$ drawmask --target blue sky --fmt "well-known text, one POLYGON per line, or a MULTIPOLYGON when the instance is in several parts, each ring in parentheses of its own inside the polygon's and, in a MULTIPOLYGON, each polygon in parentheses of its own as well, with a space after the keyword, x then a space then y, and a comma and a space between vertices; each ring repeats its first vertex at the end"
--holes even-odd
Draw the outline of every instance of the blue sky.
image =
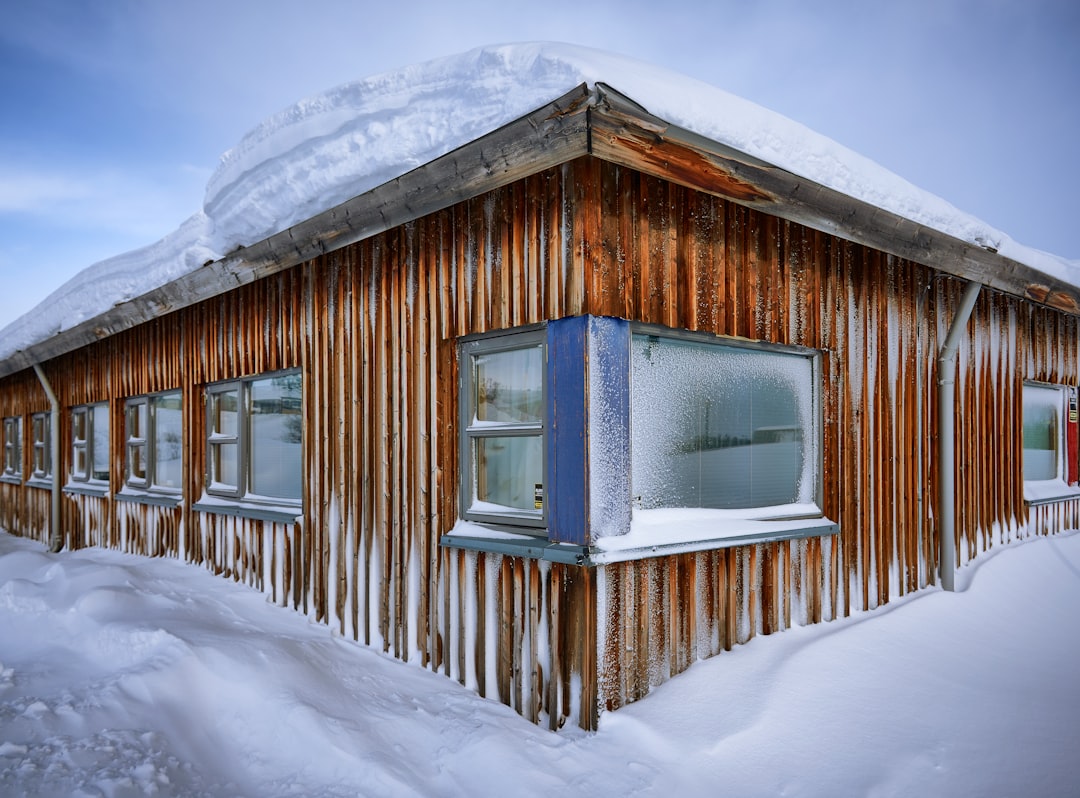
POLYGON ((762 0, 758 2, 589 2, 581 0, 372 3, 367 2, 258 0, 100 0, 38 0, 0 6, 0 253, 0 328, 44 299, 51 291, 90 263, 157 241, 201 207, 204 186, 222 154, 264 118, 303 97, 356 78, 497 41, 558 40, 617 51, 692 75, 786 115, 844 144, 1032 247, 1078 259, 1074 190, 1080 179, 1080 4, 1072 0, 909 0, 905 2, 762 0))

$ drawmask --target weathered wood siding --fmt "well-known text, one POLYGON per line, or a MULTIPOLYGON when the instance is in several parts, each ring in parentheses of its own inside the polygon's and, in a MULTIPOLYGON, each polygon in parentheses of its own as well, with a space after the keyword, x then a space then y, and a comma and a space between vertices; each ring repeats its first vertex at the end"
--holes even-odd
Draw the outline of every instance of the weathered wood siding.
MULTIPOLYGON (((111 400, 112 489, 123 482, 123 399, 164 389, 184 390, 185 499, 177 509, 65 494, 63 526, 68 546, 101 545, 145 554, 181 557, 251 585, 352 637, 461 682, 541 723, 595 725, 598 709, 620 707, 691 664, 753 637, 878 606, 936 580, 935 455, 937 355, 963 286, 937 272, 625 167, 583 157, 106 339, 44 365, 64 406, 61 427, 62 474, 70 468, 70 406, 111 400), (458 518, 457 336, 583 312, 822 349, 824 511, 842 530, 837 538, 756 545, 590 568, 440 548, 437 540, 458 518), (304 378, 304 483, 308 486, 302 523, 273 523, 195 512, 190 505, 202 494, 205 457, 203 387, 208 382, 298 367, 304 378)), ((957 398, 958 532, 962 562, 999 543, 1077 525, 1080 502, 1029 510, 1022 501, 1020 399, 1024 379, 1077 384, 1077 318, 984 291, 961 348, 957 398)), ((48 491, 0 484, 0 523, 13 532, 47 538, 48 491)), ((0 381, 0 416, 47 410, 47 402, 31 372, 0 381)))

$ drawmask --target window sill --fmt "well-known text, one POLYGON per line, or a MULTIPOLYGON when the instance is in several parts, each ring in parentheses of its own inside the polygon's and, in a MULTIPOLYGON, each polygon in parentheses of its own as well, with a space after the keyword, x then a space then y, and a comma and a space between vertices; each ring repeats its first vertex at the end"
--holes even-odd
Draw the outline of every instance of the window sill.
POLYGON ((1025 481, 1023 490, 1024 502, 1029 506, 1037 506, 1064 501, 1080 499, 1080 487, 1070 485, 1060 479, 1053 480, 1025 481))
POLYGON ((115 494, 115 499, 119 501, 166 507, 178 507, 183 499, 182 495, 137 490, 129 487, 115 494))
POLYGON ((642 511, 638 510, 628 534, 601 538, 593 548, 592 561, 599 564, 628 561, 661 556, 815 537, 825 537, 839 534, 838 524, 822 516, 776 519, 757 519, 728 516, 721 511, 679 510, 642 511))
POLYGON ((102 498, 106 498, 109 493, 109 487, 108 483, 102 482, 97 484, 90 482, 81 483, 77 482, 69 482, 62 487, 64 493, 90 496, 102 498))
POLYGON ((22 485, 22 481, 21 476, 2 475, 0 478, 0 483, 10 484, 15 485, 22 485))
POLYGON ((25 484, 29 487, 50 490, 53 488, 53 483, 51 479, 45 479, 34 477, 27 479, 25 484))
POLYGON ((708 512, 705 516, 698 510, 665 510, 636 512, 647 521, 637 520, 628 534, 602 538, 594 546, 581 546, 551 542, 533 535, 490 528, 460 520, 452 531, 440 538, 440 545, 452 548, 488 552, 586 566, 593 566, 686 553, 815 537, 826 537, 838 534, 838 525, 825 517, 809 517, 769 520, 726 517, 708 512))
POLYGON ((440 545, 450 548, 487 552, 574 565, 591 565, 589 548, 583 546, 550 542, 545 537, 525 532, 513 532, 481 525, 471 521, 459 521, 451 531, 440 538, 440 545))
POLYGON ((225 499, 205 495, 192 505, 192 510, 196 511, 272 522, 293 524, 300 522, 303 511, 301 505, 275 504, 267 504, 225 499))

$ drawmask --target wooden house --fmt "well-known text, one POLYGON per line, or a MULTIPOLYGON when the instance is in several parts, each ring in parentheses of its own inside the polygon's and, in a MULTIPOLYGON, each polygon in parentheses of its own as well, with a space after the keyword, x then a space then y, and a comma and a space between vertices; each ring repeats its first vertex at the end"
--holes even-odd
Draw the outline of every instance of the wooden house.
POLYGON ((1078 519, 1076 412, 1080 295, 1075 286, 993 250, 927 227, 661 119, 618 90, 616 76, 583 84, 493 132, 0 361, 0 417, 5 429, 0 528, 69 549, 92 546, 182 559, 248 585, 360 642, 453 679, 543 725, 596 727, 599 715, 640 698, 688 666, 760 635, 849 615, 934 584, 952 588, 955 570, 991 547, 1076 526, 1078 519))

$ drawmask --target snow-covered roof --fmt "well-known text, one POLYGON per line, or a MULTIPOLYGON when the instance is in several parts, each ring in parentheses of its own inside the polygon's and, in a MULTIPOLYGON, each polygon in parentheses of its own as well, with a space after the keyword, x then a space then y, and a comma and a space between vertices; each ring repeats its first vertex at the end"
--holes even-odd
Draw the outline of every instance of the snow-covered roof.
POLYGON ((1080 263, 1022 246, 997 230, 807 127, 703 82, 622 56, 565 44, 533 43, 485 47, 352 82, 302 101, 264 121, 224 155, 208 184, 202 208, 159 242, 91 265, 50 295, 41 304, 0 331, 0 364, 18 353, 190 273, 401 176, 499 128, 583 84, 606 83, 664 121, 877 208, 1017 262, 1070 286, 1080 286, 1080 263))

